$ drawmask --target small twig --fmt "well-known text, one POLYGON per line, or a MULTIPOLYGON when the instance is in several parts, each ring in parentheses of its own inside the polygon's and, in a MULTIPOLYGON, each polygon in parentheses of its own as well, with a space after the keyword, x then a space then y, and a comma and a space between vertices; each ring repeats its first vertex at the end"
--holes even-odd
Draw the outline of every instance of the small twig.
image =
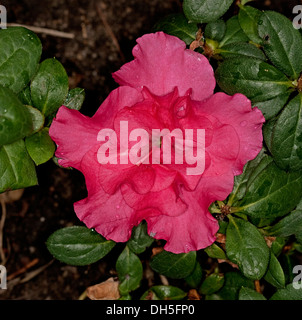
POLYGON ((96 4, 96 9, 101 19, 107 33, 111 39, 118 52, 123 63, 126 61, 123 52, 122 52, 118 41, 112 29, 108 23, 105 15, 103 12, 104 8, 105 10, 105 5, 102 3, 98 4, 100 5, 96 4))
POLYGON ((168 280, 165 276, 161 275, 160 274, 160 279, 163 285, 168 286, 169 284, 168 280))
POLYGON ((85 300, 87 297, 87 290, 86 290, 79 296, 78 300, 85 300))
POLYGON ((259 280, 255 280, 254 282, 256 291, 259 293, 263 293, 261 291, 260 283, 259 280))
POLYGON ((68 33, 59 31, 52 29, 38 27, 34 26, 30 26, 21 24, 11 23, 7 23, 7 26, 10 27, 18 26, 20 27, 24 27, 36 33, 42 33, 48 35, 62 38, 73 39, 75 38, 75 35, 71 33, 68 33))
POLYGON ((15 272, 11 274, 7 277, 7 280, 11 280, 17 276, 21 274, 26 272, 27 270, 35 265, 39 262, 39 259, 37 258, 31 261, 23 267, 18 270, 15 272))
POLYGON ((46 264, 42 266, 39 268, 27 273, 24 278, 20 281, 20 283, 24 283, 30 280, 35 277, 42 272, 54 262, 55 261, 54 259, 52 260, 46 264))
POLYGON ((4 254, 3 245, 3 231, 5 223, 6 217, 6 206, 5 201, 2 194, 1 196, 0 194, 0 199, 1 203, 2 213, 0 223, 0 250, 1 264, 4 265, 5 265, 6 261, 5 252, 4 254))

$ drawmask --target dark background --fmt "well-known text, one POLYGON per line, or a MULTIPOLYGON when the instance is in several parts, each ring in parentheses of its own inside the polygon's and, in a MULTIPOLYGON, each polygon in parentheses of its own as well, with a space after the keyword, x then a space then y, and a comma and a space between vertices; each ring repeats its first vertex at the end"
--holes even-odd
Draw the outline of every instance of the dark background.
MULTIPOLYGON (((137 38, 145 33, 150 33, 154 24, 163 16, 181 11, 181 0, 108 0, 100 1, 68 0, 7 0, 0 3, 7 8, 8 23, 16 23, 56 30, 74 34, 74 39, 68 39, 57 36, 51 36, 39 33, 43 46, 43 54, 42 59, 56 57, 64 66, 68 73, 71 87, 83 87, 86 92, 86 99, 81 112, 91 116, 110 92, 117 86, 110 75, 133 57, 131 52, 137 38)), ((45 242, 51 233, 60 228, 73 225, 81 225, 72 209, 74 202, 86 197, 85 183, 81 174, 75 170, 66 170, 58 167, 51 161, 38 167, 39 186, 27 188, 20 200, 7 204, 7 216, 4 228, 4 246, 8 260, 6 264, 8 275, 12 277, 8 282, 8 290, 0 290, 0 299, 78 299, 87 287, 105 280, 114 275, 116 256, 121 250, 120 244, 104 259, 97 263, 84 267, 69 266, 55 260, 49 265, 53 258, 46 249, 45 242), (20 272, 19 276, 14 272, 20 272)), ((256 8, 276 10, 292 18, 292 7, 302 2, 297 0, 260 0, 252 3, 256 8)), ((228 13, 231 17, 236 11, 237 6, 232 6, 228 13)), ((142 291, 147 284, 145 279, 142 284, 142 291)), ((143 261, 145 269, 148 269, 147 261, 143 261)))

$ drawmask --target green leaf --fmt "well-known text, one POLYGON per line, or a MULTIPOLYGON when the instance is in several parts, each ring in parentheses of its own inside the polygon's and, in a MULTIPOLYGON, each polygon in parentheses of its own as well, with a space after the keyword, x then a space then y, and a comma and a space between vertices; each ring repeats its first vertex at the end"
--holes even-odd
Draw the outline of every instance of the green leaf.
POLYGON ((221 289, 223 287, 224 283, 224 276, 220 274, 214 273, 206 277, 201 286, 199 290, 200 293, 205 295, 209 295, 214 293, 221 289))
POLYGON ((33 128, 32 134, 36 132, 37 132, 42 129, 45 121, 45 119, 42 113, 37 109, 31 106, 27 105, 26 106, 26 107, 30 114, 32 120, 32 124, 33 128))
POLYGON ((207 253, 209 257, 217 259, 226 259, 226 257, 225 253, 217 244, 213 243, 212 245, 204 249, 206 253, 207 253))
POLYGON ((197 288, 199 285, 201 281, 202 277, 202 269, 200 264, 197 260, 194 268, 191 274, 185 278, 186 283, 192 288, 197 288))
POLYGON ((67 96, 63 104, 65 106, 69 108, 70 109, 76 110, 80 110, 82 106, 85 99, 85 90, 80 88, 74 88, 69 91, 67 96))
POLYGON ((233 1, 234 0, 184 0, 183 5, 183 10, 185 14, 189 21, 200 23, 207 23, 219 19, 229 8, 233 1))
POLYGON ((284 109, 278 118, 273 131, 271 151, 274 157, 275 161, 279 167, 285 170, 298 170, 302 169, 302 94, 300 94, 293 99, 292 99, 284 109))
POLYGON ((270 248, 272 253, 277 257, 282 253, 283 248, 286 243, 288 239, 286 238, 276 237, 276 238, 272 243, 271 248, 270 248))
POLYGON ((204 35, 205 38, 208 38, 219 42, 220 41, 222 40, 225 34, 226 30, 226 24, 221 18, 220 20, 214 21, 207 24, 205 28, 204 35))
POLYGON ((239 292, 239 296, 238 300, 266 300, 266 298, 260 293, 259 293, 252 289, 244 287, 242 287, 239 292))
POLYGON ((195 266, 196 256, 196 252, 192 251, 188 253, 176 254, 166 251, 162 251, 162 252, 154 256, 150 263, 150 267, 155 271, 161 274, 174 279, 180 279, 185 278, 190 275, 193 270, 195 266))
POLYGON ((8 144, 23 138, 31 133, 33 129, 33 126, 30 113, 28 111, 18 99, 15 95, 10 89, 0 86, 0 145, 8 144))
POLYGON ((268 218, 266 219, 281 217, 293 210, 300 200, 302 191, 302 176, 300 172, 286 172, 282 170, 273 162, 271 162, 261 171, 257 173, 257 175, 248 187, 245 197, 239 204, 241 212, 255 218, 268 218))
POLYGON ((233 43, 225 45, 219 49, 215 50, 215 52, 219 54, 225 59, 230 58, 234 58, 244 56, 255 58, 262 60, 266 60, 266 58, 264 54, 260 49, 253 45, 249 43, 241 42, 236 42, 238 43, 233 43))
POLYGON ((233 17, 229 19, 226 23, 226 30, 225 34, 223 38, 220 42, 220 47, 222 47, 228 44, 232 43, 241 42, 245 42, 249 40, 245 33, 243 31, 239 23, 238 16, 233 16, 233 17))
POLYGON ((198 28, 196 23, 189 23, 185 16, 181 13, 177 13, 179 14, 172 14, 158 21, 156 25, 154 27, 155 31, 162 31, 170 35, 176 36, 182 40, 188 45, 195 40, 197 31, 198 31, 198 28))
POLYGON ((186 297, 187 294, 182 290, 176 287, 172 286, 169 286, 159 285, 157 286, 153 286, 142 295, 141 300, 181 300, 186 297))
POLYGON ((277 96, 287 93, 292 85, 291 81, 279 70, 267 63, 261 60, 249 57, 236 57, 238 58, 225 60, 217 69, 215 75, 218 83, 222 90, 231 95, 237 93, 241 93, 247 96, 254 103, 269 100, 274 98, 277 96))
POLYGON ((142 223, 132 229, 132 234, 130 239, 127 243, 127 245, 134 253, 139 254, 145 251, 147 247, 148 247, 153 243, 154 239, 149 236, 147 232, 147 226, 146 222, 142 222, 142 223))
POLYGON ((278 288, 284 288, 285 284, 285 278, 283 270, 280 263, 279 262, 275 255, 271 252, 270 259, 270 261, 268 269, 264 277, 265 280, 274 286, 278 288))
POLYGON ((275 66, 289 76, 290 76, 297 80, 302 69, 302 57, 301 53, 302 49, 302 37, 298 30, 295 29, 292 22, 282 14, 272 11, 265 11, 261 16, 258 23, 258 29, 260 37, 263 39, 263 48, 266 54, 275 66))
POLYGON ((250 178, 255 176, 255 172, 257 173, 259 169, 266 168, 267 164, 273 161, 273 159, 266 154, 264 148, 262 148, 262 149, 255 159, 252 159, 254 160, 248 162, 244 167, 243 172, 241 175, 235 176, 234 183, 234 187, 232 192, 229 197, 229 199, 227 205, 230 206, 235 206, 239 200, 243 199, 245 195, 247 187, 248 181, 250 185, 252 180, 250 178))
POLYGON ((266 122, 263 126, 263 138, 267 148, 271 152, 272 147, 272 143, 273 131, 277 119, 275 118, 272 119, 266 122))
POLYGON ((1 147, 0 148, 0 193, 9 190, 13 190, 27 187, 35 185, 38 183, 36 173, 35 166, 33 162, 28 154, 23 140, 19 140, 15 142, 1 147))
POLYGON ((269 100, 264 101, 255 103, 254 106, 256 106, 260 109, 264 116, 266 120, 269 120, 276 116, 282 109, 288 101, 290 94, 288 91, 287 93, 279 95, 269 100))
POLYGON ((46 243, 48 249, 55 258, 67 264, 81 266, 91 264, 99 260, 109 253, 115 245, 115 242, 104 239, 101 235, 94 231, 85 227, 79 226, 73 226, 60 229, 54 232, 48 239, 46 243))
POLYGON ((63 103, 67 97, 69 84, 68 83, 68 77, 64 68, 60 62, 54 58, 44 60, 40 65, 38 72, 32 81, 31 86, 31 95, 34 106, 42 112, 46 116, 48 116, 55 112, 63 103))
POLYGON ((238 300, 238 298, 239 292, 242 287, 247 287, 253 289, 254 289, 254 282, 251 280, 244 277, 241 273, 237 272, 226 272, 224 276, 225 280, 224 281, 224 285, 215 295, 214 293, 214 297, 208 296, 206 296, 207 301, 208 300, 212 298, 216 299, 227 300, 238 300))
POLYGON ((283 289, 279 289, 270 299, 271 300, 302 300, 302 288, 298 289, 295 289, 292 282, 283 289))
POLYGON ((250 6, 246 6, 240 5, 240 8, 238 16, 239 22, 242 29, 251 41, 252 41, 257 44, 261 44, 262 43, 262 39, 260 37, 258 33, 258 23, 259 19, 262 14, 263 13, 259 10, 250 6))
POLYGON ((302 210, 295 210, 281 220, 276 224, 274 226, 270 227, 266 230, 266 234, 272 236, 287 237, 302 232, 302 210))
POLYGON ((14 27, 0 30, 0 86, 8 87, 16 93, 20 92, 30 81, 37 70, 42 51, 42 46, 38 37, 31 31, 22 27, 14 27))
POLYGON ((46 162, 52 158, 54 154, 56 148, 54 143, 50 137, 48 131, 50 130, 47 128, 43 128, 43 129, 36 133, 25 139, 25 144, 28 152, 31 158, 32 158, 36 165, 39 165, 46 162))
POLYGON ((134 290, 138 288, 143 276, 143 269, 142 264, 139 258, 126 246, 125 248, 118 258, 116 262, 116 268, 118 275, 120 283, 119 288, 121 295, 125 295, 129 292, 134 290))
POLYGON ((247 221, 229 216, 229 223, 226 235, 226 250, 227 256, 230 260, 238 265, 244 276, 250 279, 257 280, 261 279, 265 273, 268 266, 269 260, 270 252, 263 237, 255 226, 247 221))
POLYGON ((30 90, 30 86, 25 87, 22 91, 20 91, 17 96, 19 100, 25 105, 32 105, 31 95, 30 90))

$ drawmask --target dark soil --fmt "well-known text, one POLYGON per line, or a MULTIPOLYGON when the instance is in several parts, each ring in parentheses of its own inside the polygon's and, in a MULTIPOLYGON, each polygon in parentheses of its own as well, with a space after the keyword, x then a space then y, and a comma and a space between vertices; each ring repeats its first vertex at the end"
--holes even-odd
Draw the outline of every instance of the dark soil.
MULTIPOLYGON (((74 34, 75 39, 67 39, 39 34, 43 47, 43 58, 56 57, 65 67, 70 77, 70 87, 83 87, 87 93, 82 112, 91 116, 110 92, 116 86, 110 74, 119 69, 124 62, 132 59, 131 51, 137 38, 145 33, 151 32, 153 26, 158 19, 168 14, 181 11, 181 0, 106 0, 100 1, 68 0, 7 0, 0 3, 7 8, 8 22, 53 29, 74 34), (97 4, 101 9, 101 14, 96 8, 97 4), (115 38, 121 49, 114 43, 115 38), (114 38, 110 35, 110 31, 114 33, 114 38)), ((74 170, 61 169, 51 161, 38 167, 39 186, 27 188, 20 200, 7 205, 7 215, 4 231, 4 245, 8 259, 6 264, 8 276, 13 277, 8 282, 8 290, 0 290, 0 299, 45 299, 76 300, 88 286, 101 282, 114 274, 115 255, 119 252, 119 245, 102 261, 85 267, 72 267, 55 260, 47 266, 53 259, 45 245, 47 238, 57 229, 68 226, 81 224, 76 217, 72 207, 74 202, 86 197, 85 183, 82 174, 74 170), (32 278, 21 283, 22 279, 45 265, 45 269, 32 278), (34 260, 36 264, 18 276, 13 274, 31 264, 34 260)), ((260 1, 256 4, 259 8, 272 9, 283 13, 290 17, 293 6, 301 1, 273 0, 271 1, 260 1)))

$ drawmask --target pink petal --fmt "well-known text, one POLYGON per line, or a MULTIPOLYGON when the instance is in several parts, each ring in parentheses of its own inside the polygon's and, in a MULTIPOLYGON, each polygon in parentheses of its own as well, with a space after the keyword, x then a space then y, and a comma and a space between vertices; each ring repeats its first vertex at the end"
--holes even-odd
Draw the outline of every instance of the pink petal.
POLYGON ((100 185, 98 192, 89 196, 85 199, 79 201, 74 204, 74 209, 79 219, 85 223, 88 228, 94 228, 99 233, 107 239, 113 240, 117 242, 124 242, 130 239, 132 227, 137 224, 134 218, 135 214, 135 210, 128 206, 124 200, 119 189, 114 195, 110 195, 104 192, 100 185))
MULTIPOLYGON (((233 171, 234 175, 238 175, 242 173, 243 168, 247 161, 254 159, 258 154, 262 147, 263 138, 262 133, 262 125, 265 121, 265 120, 260 110, 256 107, 252 109, 250 100, 241 94, 236 94, 233 96, 229 96, 223 93, 216 93, 208 100, 200 104, 200 112, 209 114, 215 117, 223 124, 227 124, 233 127, 236 132, 239 139, 239 148, 237 158, 234 162, 233 167, 233 171)), ((226 139, 225 143, 225 150, 230 150, 232 153, 236 147, 236 143, 234 143, 233 139, 226 139)), ((213 143, 214 148, 217 145, 213 143)))
POLYGON ((180 253, 198 250, 209 246, 216 240, 215 235, 219 228, 218 222, 212 216, 208 211, 209 205, 215 200, 224 200, 232 190, 233 186, 233 175, 228 173, 218 178, 202 178, 196 190, 192 192, 182 189, 181 199, 187 204, 187 210, 181 215, 170 217, 172 216, 163 215, 145 218, 148 224, 148 233, 156 239, 163 239, 167 241, 164 249, 177 254, 180 253))
POLYGON ((92 120, 88 117, 75 110, 71 110, 64 106, 62 106, 58 111, 56 117, 53 121, 49 131, 50 137, 54 140, 57 145, 56 155, 59 159, 59 164, 66 167, 71 166, 78 169, 81 161, 86 152, 97 143, 97 136, 99 129, 92 120))
MULTIPOLYGON (((163 215, 174 216, 180 215, 186 210, 187 206, 177 195, 173 187, 171 186, 165 189, 158 192, 150 192, 146 194, 142 195, 137 194, 129 185, 125 184, 121 188, 122 193, 125 200, 128 205, 138 211, 141 211, 149 209, 149 216, 151 211, 155 212, 157 216, 158 215, 163 214, 163 215)), ((144 218, 148 217, 145 214, 144 218)))
POLYGON ((109 194, 104 191, 100 183, 96 168, 96 159, 94 158, 88 153, 84 157, 81 163, 81 170, 85 177, 86 186, 88 191, 88 197, 75 203, 74 205, 74 209, 79 219, 85 223, 88 228, 93 228, 107 239, 113 240, 117 242, 124 242, 128 240, 131 235, 131 230, 136 223, 135 218, 135 210, 128 206, 123 197, 120 190, 117 190, 115 194, 109 194))
POLYGON ((204 56, 191 50, 186 49, 185 43, 176 37, 168 35, 162 32, 158 32, 154 34, 147 34, 136 40, 138 44, 134 47, 133 52, 134 60, 122 66, 121 69, 113 74, 114 79, 121 85, 128 85, 141 90, 143 86, 147 87, 153 94, 160 95, 164 95, 172 91, 177 86, 180 96, 184 96, 188 89, 192 88, 192 98, 196 100, 203 100, 212 95, 216 84, 213 70, 208 61, 204 56))
POLYGON ((113 128, 114 119, 117 112, 126 106, 134 104, 142 100, 142 96, 137 90, 130 87, 121 87, 111 92, 111 93, 103 103, 92 118, 82 115, 79 111, 68 109, 67 107, 63 106, 59 109, 55 118, 53 121, 49 131, 50 137, 54 140, 57 145, 56 155, 59 159, 59 164, 66 167, 71 166, 79 170, 79 165, 84 155, 94 146, 99 143, 97 140, 97 136, 99 131, 104 128, 113 128))

